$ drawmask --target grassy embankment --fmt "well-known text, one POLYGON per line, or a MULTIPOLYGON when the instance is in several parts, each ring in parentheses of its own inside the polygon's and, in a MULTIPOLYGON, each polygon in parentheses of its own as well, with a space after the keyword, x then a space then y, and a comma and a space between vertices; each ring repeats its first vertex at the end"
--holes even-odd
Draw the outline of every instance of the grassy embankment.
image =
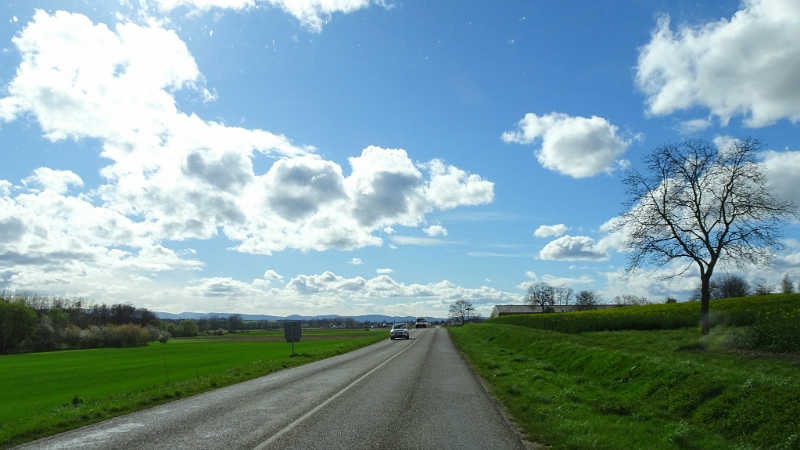
POLYGON ((0 405, 0 448, 42 437, 184 397, 262 376, 272 372, 341 354, 386 338, 387 332, 374 331, 304 332, 301 342, 295 344, 296 357, 290 357, 291 346, 283 341, 283 333, 253 333, 171 340, 167 344, 153 343, 145 347, 118 349, 99 349, 0 356, 0 387, 2 394, 0 405))
POLYGON ((616 449, 620 448, 675 449, 800 449, 800 356, 797 352, 773 353, 738 349, 752 337, 753 328, 776 329, 763 326, 779 316, 778 327, 790 325, 797 331, 800 320, 800 295, 774 296, 715 301, 710 304, 717 323, 708 337, 700 337, 697 326, 699 303, 644 306, 592 312, 500 318, 483 324, 451 329, 452 337, 531 439, 558 449, 616 449))

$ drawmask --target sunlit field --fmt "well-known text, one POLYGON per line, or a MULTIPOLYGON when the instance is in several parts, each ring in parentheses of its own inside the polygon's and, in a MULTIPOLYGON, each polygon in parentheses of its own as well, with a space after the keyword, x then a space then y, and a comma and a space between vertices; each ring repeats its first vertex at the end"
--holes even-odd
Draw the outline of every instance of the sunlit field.
POLYGON ((800 336, 800 295, 776 295, 713 301, 711 307, 715 325, 708 336, 699 335, 699 303, 642 306, 591 312, 504 317, 486 323, 450 329, 454 340, 530 438, 556 449, 606 449, 629 448, 675 449, 731 449, 800 449, 800 353, 792 340, 800 336))
POLYGON ((167 344, 153 343, 145 347, 82 350, 0 356, 0 382, 3 392, 0 408, 0 446, 8 446, 31 438, 40 437, 153 405, 264 375, 274 371, 334 356, 387 338, 388 334, 382 330, 364 331, 311 332, 304 331, 303 338, 295 346, 297 356, 291 357, 291 344, 285 342, 282 332, 252 333, 170 340, 167 344))

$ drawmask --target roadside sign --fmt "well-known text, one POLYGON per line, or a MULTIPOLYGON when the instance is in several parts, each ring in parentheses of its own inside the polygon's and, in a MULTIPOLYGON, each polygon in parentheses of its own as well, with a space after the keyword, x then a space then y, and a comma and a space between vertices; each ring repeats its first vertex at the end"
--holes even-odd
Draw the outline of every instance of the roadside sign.
POLYGON ((300 341, 301 336, 302 332, 301 327, 301 321, 295 321, 285 320, 284 323, 284 335, 287 343, 290 342, 292 343, 292 355, 296 354, 295 353, 294 348, 294 343, 300 341))

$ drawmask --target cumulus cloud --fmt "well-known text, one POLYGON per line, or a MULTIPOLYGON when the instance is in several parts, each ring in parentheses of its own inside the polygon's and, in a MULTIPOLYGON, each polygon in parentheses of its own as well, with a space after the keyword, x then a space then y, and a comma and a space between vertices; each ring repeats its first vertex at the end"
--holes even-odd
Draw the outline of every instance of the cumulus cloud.
POLYGON ((772 151, 768 151, 764 153, 764 163, 767 169, 768 179, 773 193, 783 200, 792 202, 796 205, 800 205, 800 189, 798 189, 798 182, 800 179, 800 151, 786 151, 782 152, 772 151))
POLYGON ((349 262, 348 260, 348 264, 355 265, 362 265, 363 263, 363 261, 359 258, 352 258, 349 262))
POLYGON ((445 228, 440 225, 432 225, 423 229, 423 232, 429 236, 433 237, 437 236, 441 234, 443 236, 447 236, 448 232, 446 228, 445 228))
POLYGON ((583 260, 588 260, 601 261, 608 260, 610 256, 606 250, 600 248, 592 238, 585 236, 572 236, 566 235, 547 244, 539 253, 540 258, 544 260, 564 260, 568 261, 583 260))
POLYGON ((725 135, 718 135, 714 137, 713 141, 715 145, 719 150, 723 150, 729 148, 734 144, 740 142, 737 138, 725 135))
POLYGON ((78 175, 71 171, 67 170, 55 170, 45 167, 35 169, 33 175, 23 180, 23 184, 27 187, 35 189, 35 186, 41 186, 43 189, 52 191, 58 194, 63 194, 68 191, 70 185, 83 186, 83 181, 78 175))
POLYGON ((59 287, 68 291, 91 289, 106 295, 126 292, 131 289, 125 280, 152 274, 179 269, 193 270, 202 267, 201 262, 163 246, 149 238, 149 224, 138 223, 114 211, 93 205, 84 199, 63 195, 52 189, 33 189, 14 196, 8 190, 0 191, 0 274, 0 286, 14 289, 46 286, 59 287))
POLYGON ((373 4, 387 8, 390 6, 383 0, 155 0, 155 4, 163 11, 169 11, 178 7, 184 6, 196 11, 207 11, 213 8, 225 8, 240 10, 254 7, 259 4, 267 4, 279 8, 295 17, 312 32, 320 32, 323 26, 334 13, 350 13, 360 9, 368 7, 373 4))
POLYGON ((274 281, 279 281, 283 279, 283 276, 279 275, 276 271, 270 269, 265 272, 263 277, 267 280, 274 281))
MULTIPOLYGON (((487 203, 493 201, 493 183, 437 160, 415 165, 404 149, 387 149, 371 146, 349 160, 351 171, 347 177, 340 166, 315 154, 313 149, 295 146, 284 136, 211 122, 179 111, 174 97, 177 90, 208 97, 202 76, 191 54, 176 34, 153 23, 143 26, 131 23, 118 24, 114 29, 90 21, 85 16, 58 11, 52 14, 37 10, 32 20, 14 40, 24 60, 0 102, 0 118, 7 121, 23 116, 35 117, 50 140, 94 138, 103 142, 103 156, 112 162, 100 172, 107 182, 95 190, 101 206, 122 216, 142 219, 151 240, 208 239, 221 230, 245 252, 268 254, 288 248, 304 250, 351 249, 384 242, 372 232, 391 229, 393 225, 417 226, 432 210, 487 203), (266 156, 275 160, 265 174, 256 174, 252 160, 266 156)), ((71 172, 42 170, 26 181, 60 193, 81 180, 71 172)))
POLYGON ((682 24, 673 32, 668 16, 660 18, 649 43, 641 49, 636 70, 636 84, 647 96, 648 112, 655 115, 664 115, 698 106, 708 108, 725 126, 733 116, 742 115, 747 126, 762 127, 784 118, 796 122, 800 117, 800 83, 796 74, 800 71, 800 4, 794 0, 744 0, 742 8, 730 20, 724 19, 696 26, 682 24))
POLYGON ((389 274, 394 272, 392 269, 388 268, 380 268, 376 270, 376 273, 381 274, 389 274))
POLYGON ((546 225, 542 225, 534 232, 534 236, 539 237, 548 237, 555 236, 555 237, 563 235, 568 229, 564 224, 558 224, 550 226, 546 225))
POLYGON ((602 172, 610 172, 625 162, 616 160, 632 142, 617 135, 618 127, 603 118, 595 116, 590 118, 569 116, 565 114, 555 112, 541 116, 529 112, 517 125, 517 130, 504 132, 501 139, 508 143, 530 144, 541 138, 541 146, 535 153, 539 162, 546 168, 574 178, 583 178, 590 177, 602 172))
MULTIPOLYGON (((176 94, 207 100, 212 97, 192 55, 176 34, 153 21, 146 23, 94 24, 84 15, 36 10, 32 20, 13 39, 22 61, 0 100, 0 121, 35 120, 49 141, 93 139, 100 143, 107 166, 101 169, 102 184, 83 193, 70 192, 84 183, 75 172, 41 167, 16 188, 8 180, 0 180, 0 287, 15 289, 60 289, 82 295, 136 299, 136 295, 158 297, 152 286, 162 283, 162 273, 200 270, 203 265, 188 252, 168 249, 161 242, 212 238, 221 233, 238 244, 239 251, 266 254, 288 248, 304 250, 351 249, 384 242, 372 233, 391 233, 394 226, 418 226, 431 211, 492 202, 493 183, 438 160, 416 164, 403 149, 368 148, 349 160, 350 172, 316 154, 314 148, 297 146, 285 137, 262 130, 228 126, 179 111, 176 94), (265 173, 256 173, 253 162, 260 157, 271 163, 265 173), (130 280, 136 280, 143 290, 137 294, 130 280)), ((246 297, 252 294, 235 281, 209 278, 188 288, 183 298, 246 297)), ((275 271, 266 271, 264 277, 247 284, 265 292, 271 282, 283 279, 275 271)), ((162 295, 162 301, 180 293, 173 290, 162 295)))

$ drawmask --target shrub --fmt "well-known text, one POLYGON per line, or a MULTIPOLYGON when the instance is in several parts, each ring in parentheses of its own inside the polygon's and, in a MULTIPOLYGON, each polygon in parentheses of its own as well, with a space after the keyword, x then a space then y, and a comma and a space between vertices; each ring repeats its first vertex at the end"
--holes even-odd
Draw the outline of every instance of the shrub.
POLYGON ((800 317, 794 317, 789 316, 776 318, 765 322, 755 324, 745 329, 736 335, 735 344, 741 348, 755 350, 763 350, 773 352, 796 352, 800 351, 800 317))
POLYGON ((37 317, 35 311, 31 308, 20 302, 9 302, 0 298, 0 354, 14 352, 19 344, 33 335, 37 325, 37 317))

